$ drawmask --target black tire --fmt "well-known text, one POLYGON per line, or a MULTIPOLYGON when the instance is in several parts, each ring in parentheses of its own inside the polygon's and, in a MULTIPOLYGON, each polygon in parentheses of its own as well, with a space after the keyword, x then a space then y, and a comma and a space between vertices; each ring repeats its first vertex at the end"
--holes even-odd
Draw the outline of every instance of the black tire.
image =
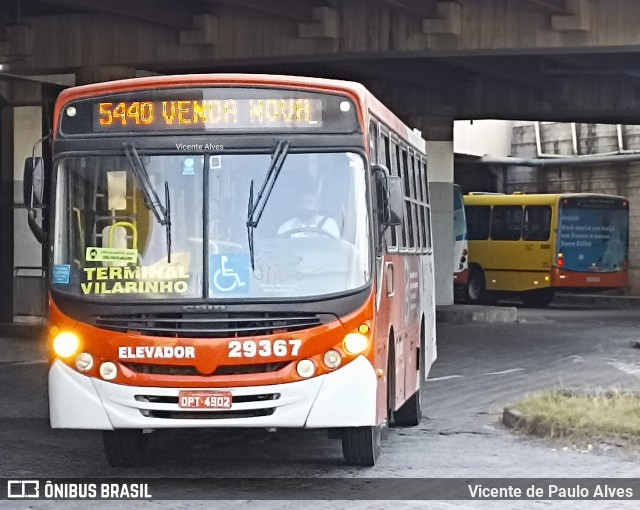
POLYGON ((374 466, 381 450, 381 438, 382 426, 375 426, 371 427, 355 427, 343 429, 342 444, 343 457, 348 465, 369 467, 374 466))
POLYGON ((477 267, 471 267, 469 270, 469 281, 466 287, 466 298, 468 303, 473 304, 491 304, 492 298, 491 293, 487 292, 485 279, 483 271, 477 267))
POLYGON ((547 288, 523 292, 521 294, 521 298, 525 306, 532 307, 545 307, 549 305, 552 301, 555 293, 554 289, 547 288))
POLYGON ((422 416, 421 401, 421 392, 419 388, 398 410, 393 413, 395 426, 415 426, 419 424, 422 416))
POLYGON ((138 467, 143 465, 145 460, 146 445, 147 437, 140 429, 123 429, 112 431, 103 431, 103 445, 108 464, 112 467, 138 467))

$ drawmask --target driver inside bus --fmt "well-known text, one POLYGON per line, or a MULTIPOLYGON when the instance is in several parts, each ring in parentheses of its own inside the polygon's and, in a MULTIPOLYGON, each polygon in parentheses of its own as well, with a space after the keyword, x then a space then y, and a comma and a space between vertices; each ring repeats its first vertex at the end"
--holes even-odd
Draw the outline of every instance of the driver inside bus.
POLYGON ((319 210, 319 190, 307 189, 301 192, 298 196, 298 203, 296 216, 284 222, 277 231, 278 235, 283 235, 293 237, 314 237, 323 235, 334 238, 340 238, 340 231, 337 222, 329 216, 321 214, 319 210))

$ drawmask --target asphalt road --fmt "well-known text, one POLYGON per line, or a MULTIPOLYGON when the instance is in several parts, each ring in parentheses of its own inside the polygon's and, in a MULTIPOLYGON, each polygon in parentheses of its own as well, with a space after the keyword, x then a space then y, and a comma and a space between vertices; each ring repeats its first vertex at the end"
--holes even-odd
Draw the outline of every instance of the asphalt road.
MULTIPOLYGON (((200 477, 459 478, 539 478, 640 477, 640 454, 615 444, 574 444, 516 435, 499 422, 503 408, 527 394, 541 389, 571 387, 640 389, 640 349, 631 348, 640 335, 640 314, 633 310, 605 310, 552 307, 546 310, 519 310, 520 322, 513 324, 441 324, 438 328, 439 358, 433 367, 424 394, 424 419, 418 428, 391 429, 378 464, 369 470, 344 466, 339 441, 328 439, 323 432, 291 431, 163 431, 152 434, 149 466, 133 469, 112 469, 105 463, 99 432, 49 430, 46 397, 46 354, 42 347, 22 340, 0 339, 0 477, 20 478, 39 477, 126 477, 134 480, 144 477, 200 477)), ((343 502, 319 501, 310 503, 315 508, 492 508, 637 508, 633 502, 538 501, 522 502, 458 501, 426 502, 414 501, 365 501, 343 502)), ((300 502, 237 501, 229 504, 241 508, 299 508, 300 502)), ((203 501, 137 502, 138 507, 198 508, 212 505, 203 501)), ((12 508, 46 508, 63 504, 68 508, 86 508, 86 502, 52 502, 10 503, 12 508)), ((191 499, 207 494, 205 487, 187 491, 177 485, 167 491, 172 496, 191 499)), ((92 508, 131 508, 131 502, 91 502, 92 508)))

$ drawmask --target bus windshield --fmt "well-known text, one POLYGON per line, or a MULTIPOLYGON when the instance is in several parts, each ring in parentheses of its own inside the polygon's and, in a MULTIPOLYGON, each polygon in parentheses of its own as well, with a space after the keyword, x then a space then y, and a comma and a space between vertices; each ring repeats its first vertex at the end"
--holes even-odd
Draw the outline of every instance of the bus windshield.
POLYGON ((57 165, 57 196, 52 285, 55 290, 80 296, 113 300, 149 298, 157 299, 204 298, 236 299, 251 298, 298 298, 343 292, 366 285, 370 277, 369 222, 364 161, 360 155, 348 152, 320 153, 305 152, 287 154, 280 172, 264 205, 259 223, 249 233, 247 217, 253 188, 253 203, 267 173, 273 155, 252 153, 222 154, 141 155, 150 182, 165 208, 165 192, 167 188, 170 207, 171 250, 168 250, 166 228, 155 215, 148 193, 144 192, 125 155, 63 158, 57 165), (248 242, 253 239, 253 258, 248 242))
POLYGON ((571 199, 559 209, 558 250, 563 256, 563 269, 570 271, 597 272, 607 272, 625 270, 628 259, 628 239, 629 215, 628 208, 619 206, 617 202, 612 204, 581 202, 571 199))
POLYGON ((454 186, 454 205, 453 216, 454 226, 453 224, 454 232, 454 238, 456 242, 466 240, 467 236, 467 229, 465 213, 461 188, 458 186, 454 186))

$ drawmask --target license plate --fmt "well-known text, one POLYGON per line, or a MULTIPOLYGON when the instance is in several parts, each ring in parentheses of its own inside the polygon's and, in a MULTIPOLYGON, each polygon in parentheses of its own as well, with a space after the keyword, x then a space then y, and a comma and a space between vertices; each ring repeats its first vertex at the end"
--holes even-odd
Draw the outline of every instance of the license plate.
POLYGON ((180 408, 201 409, 230 409, 232 406, 232 392, 218 392, 196 391, 179 391, 178 404, 180 408))

